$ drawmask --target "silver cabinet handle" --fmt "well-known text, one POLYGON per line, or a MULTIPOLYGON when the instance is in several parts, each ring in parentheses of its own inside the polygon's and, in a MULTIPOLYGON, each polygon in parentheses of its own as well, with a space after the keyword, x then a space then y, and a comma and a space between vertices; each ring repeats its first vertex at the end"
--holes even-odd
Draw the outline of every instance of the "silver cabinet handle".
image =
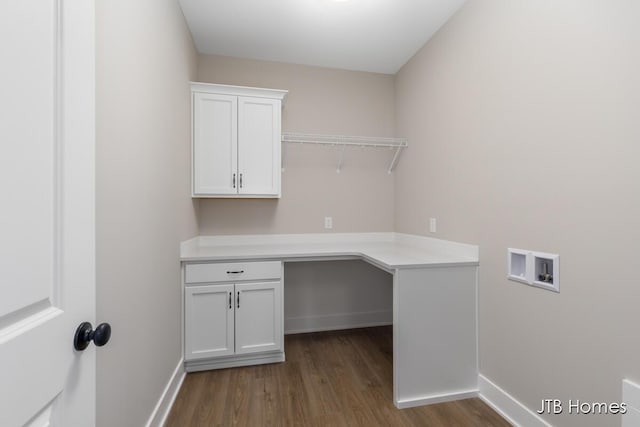
POLYGON ((240 173, 239 178, 239 187, 242 188, 243 186, 243 175, 244 174, 240 173))
POLYGON ((237 294, 237 308, 240 308, 240 291, 238 291, 237 294))
POLYGON ((232 182, 233 188, 236 188, 236 173, 234 173, 232 178, 232 182))
POLYGON ((229 309, 232 309, 232 292, 229 292, 229 309))
POLYGON ((227 271, 227 274, 240 274, 244 273, 244 270, 238 270, 234 271, 227 271))

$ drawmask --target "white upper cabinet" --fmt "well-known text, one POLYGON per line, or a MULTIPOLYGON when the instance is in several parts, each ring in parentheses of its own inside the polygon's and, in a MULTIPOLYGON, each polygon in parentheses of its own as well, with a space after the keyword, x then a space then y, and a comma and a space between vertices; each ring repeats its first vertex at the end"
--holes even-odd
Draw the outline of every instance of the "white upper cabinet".
POLYGON ((193 118, 192 123, 192 197, 277 198, 281 193, 281 108, 287 91, 200 83, 192 83, 193 118))
POLYGON ((237 187, 233 181, 233 177, 237 175, 238 158, 237 97, 205 93, 193 93, 193 173, 193 195, 228 195, 237 194, 237 187))

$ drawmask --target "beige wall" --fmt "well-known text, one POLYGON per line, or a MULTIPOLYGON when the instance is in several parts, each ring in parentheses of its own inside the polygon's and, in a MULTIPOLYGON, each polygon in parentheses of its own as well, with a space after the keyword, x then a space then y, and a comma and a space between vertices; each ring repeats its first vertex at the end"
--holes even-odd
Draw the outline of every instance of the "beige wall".
MULTIPOLYGON (((438 218, 438 237, 480 244, 480 371, 533 410, 538 408, 543 398, 605 402, 621 400, 621 378, 640 380, 640 342, 638 335, 640 290, 635 272, 640 236, 639 162, 640 156, 640 29, 640 3, 633 1, 484 0, 469 2, 396 76, 397 131, 411 141, 396 174, 396 231, 426 235, 428 216, 438 218), (559 253, 561 262, 561 294, 506 281, 506 247, 513 247, 559 253)), ((557 426, 614 426, 620 423, 619 416, 566 416, 544 417, 557 426)))
MULTIPOLYGON (((284 163, 285 171, 282 175, 282 198, 277 200, 204 200, 200 201, 199 224, 200 234, 277 233, 324 232, 324 216, 333 216, 334 232, 389 231, 393 229, 394 210, 393 205, 394 175, 387 174, 387 165, 391 158, 390 151, 350 149, 346 152, 342 174, 335 173, 339 155, 338 149, 315 146, 284 144, 284 163)), ((289 93, 283 112, 283 131, 315 133, 375 136, 394 136, 394 97, 393 76, 387 75, 215 56, 199 55, 198 80, 204 82, 286 89, 289 93)))
POLYGON ((179 250, 179 241, 197 234, 194 205, 189 196, 190 110, 188 81, 195 77, 196 53, 176 0, 145 0, 141 1, 99 0, 96 9, 97 40, 97 322, 111 322, 113 334, 109 344, 97 352, 97 426, 140 427, 146 423, 181 357, 179 250))
POLYGON ((387 324, 392 324, 393 296, 393 278, 390 274, 361 260, 348 260, 350 261, 300 262, 285 263, 284 297, 284 323, 285 333, 294 333, 315 330, 340 329, 387 324))
MULTIPOLYGON (((173 0, 128 2, 97 1, 97 321, 111 321, 114 332, 111 343, 98 352, 98 426, 137 426, 145 423, 180 357, 180 302, 178 242, 196 234, 323 232, 323 216, 334 216, 334 231, 395 231, 426 234, 428 217, 438 218, 438 237, 480 244, 481 252, 480 297, 480 356, 482 373, 534 410, 543 398, 620 401, 620 381, 624 376, 640 382, 637 302, 640 298, 633 267, 640 233, 634 223, 640 215, 638 183, 640 87, 639 30, 635 23, 640 6, 632 0, 588 1, 477 0, 469 3, 394 77, 385 75, 210 56, 197 56, 177 3, 173 0), (290 95, 282 116, 284 131, 409 137, 410 145, 393 176, 385 174, 390 152, 348 151, 342 174, 335 173, 338 154, 334 149, 286 145, 282 200, 202 200, 199 207, 189 197, 189 115, 188 80, 289 89, 290 95), (562 276, 560 295, 505 280, 508 246, 560 253, 562 276)), ((619 425, 618 417, 546 417, 556 426, 619 425)), ((290 269, 291 285, 305 282, 306 272, 290 269)), ((313 267, 321 277, 334 267, 330 264, 313 267)), ((380 295, 386 292, 381 276, 380 295)))

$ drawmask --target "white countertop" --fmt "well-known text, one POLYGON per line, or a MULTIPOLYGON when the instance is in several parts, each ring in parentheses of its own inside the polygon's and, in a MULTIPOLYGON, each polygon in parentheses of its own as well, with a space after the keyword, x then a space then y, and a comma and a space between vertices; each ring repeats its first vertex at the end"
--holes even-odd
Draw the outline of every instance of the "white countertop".
POLYGON ((285 261, 295 261, 331 259, 361 259, 385 269, 431 267, 461 265, 478 265, 478 246, 419 236, 397 233, 332 233, 328 234, 251 235, 221 236, 200 236, 182 243, 181 248, 181 261, 186 262, 257 260, 275 259, 285 261))

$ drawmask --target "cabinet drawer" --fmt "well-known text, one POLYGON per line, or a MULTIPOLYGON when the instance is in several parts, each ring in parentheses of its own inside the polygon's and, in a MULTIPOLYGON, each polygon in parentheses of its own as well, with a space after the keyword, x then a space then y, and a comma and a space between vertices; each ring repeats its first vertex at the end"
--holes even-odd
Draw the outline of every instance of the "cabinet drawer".
POLYGON ((277 261, 269 261, 265 262, 249 262, 227 263, 217 263, 189 264, 185 266, 185 284, 219 282, 229 282, 253 280, 258 280, 277 279, 281 278, 281 262, 277 261))

